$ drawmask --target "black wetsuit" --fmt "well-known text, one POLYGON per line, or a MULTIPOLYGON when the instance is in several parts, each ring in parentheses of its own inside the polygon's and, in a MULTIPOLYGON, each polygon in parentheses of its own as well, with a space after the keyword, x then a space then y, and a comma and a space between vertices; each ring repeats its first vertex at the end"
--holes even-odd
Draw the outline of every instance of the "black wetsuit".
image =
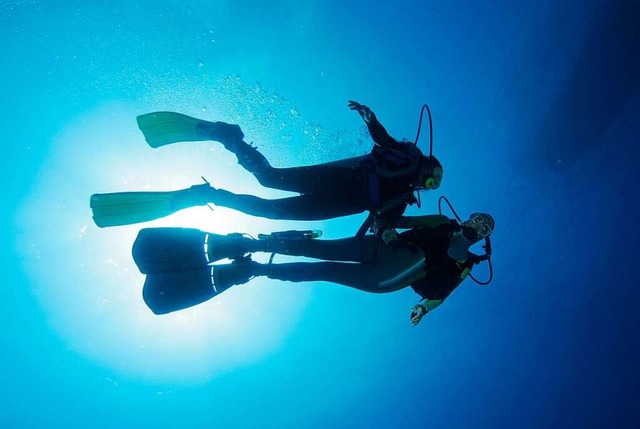
POLYGON ((208 234, 198 230, 174 228, 157 228, 142 230, 134 246, 134 258, 139 267, 147 276, 143 293, 146 302, 153 311, 159 314, 186 308, 203 302, 221 293, 235 284, 241 284, 256 276, 264 276, 274 279, 295 282, 326 281, 374 293, 392 292, 411 285, 420 296, 429 299, 445 299, 465 277, 465 270, 470 264, 457 262, 448 257, 447 250, 457 223, 452 222, 433 228, 415 228, 402 234, 403 241, 392 246, 381 243, 369 234, 362 240, 351 238, 335 240, 304 239, 294 240, 255 240, 237 236, 233 237, 208 234), (250 252, 266 252, 319 259, 323 262, 310 262, 261 264, 250 262, 216 265, 209 264, 221 258, 237 256, 250 252))
MULTIPOLYGON (((472 267, 472 254, 468 252, 468 258, 463 261, 457 261, 448 256, 448 250, 454 233, 460 230, 460 226, 454 219, 449 222, 435 227, 417 227, 401 234, 398 242, 388 245, 378 242, 372 235, 367 235, 362 242, 355 238, 336 240, 299 240, 292 242, 274 242, 268 247, 270 252, 341 262, 324 262, 275 264, 261 265, 253 270, 255 274, 285 281, 299 282, 314 281, 326 281, 351 287, 368 292, 379 293, 393 292, 410 285, 423 299, 436 300, 445 300, 461 282, 472 267), (395 282, 385 282, 385 280, 403 273, 407 272, 408 276, 395 282), (419 268, 412 275, 407 271, 421 262, 419 268), (361 262, 357 264, 343 263, 346 261, 361 262)), ((264 251, 264 247, 255 248, 264 251)))
POLYGON ((243 142, 227 147, 237 155, 240 164, 254 175, 263 186, 276 189, 300 193, 300 196, 269 200, 250 195, 240 195, 224 190, 215 190, 210 202, 222 206, 232 208, 251 215, 273 219, 304 220, 317 220, 334 218, 374 210, 387 212, 390 217, 402 215, 408 203, 413 202, 413 185, 418 180, 422 152, 410 142, 399 142, 392 138, 376 118, 367 125, 375 145, 371 153, 367 155, 323 164, 290 168, 273 168, 260 152, 243 142))
POLYGON ((473 253, 467 252, 467 259, 463 261, 456 261, 447 254, 454 233, 460 231, 460 224, 455 220, 451 219, 448 223, 444 223, 434 228, 426 227, 419 227, 403 232, 400 236, 401 240, 408 243, 413 243, 423 250, 425 257, 425 277, 412 283, 411 286, 422 298, 432 300, 445 300, 462 281, 473 265, 473 253))

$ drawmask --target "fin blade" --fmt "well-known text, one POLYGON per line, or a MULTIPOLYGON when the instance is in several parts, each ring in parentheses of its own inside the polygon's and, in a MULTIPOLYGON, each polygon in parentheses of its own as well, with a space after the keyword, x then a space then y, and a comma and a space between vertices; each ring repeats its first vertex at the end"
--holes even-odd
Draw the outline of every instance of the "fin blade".
POLYGON ((203 141, 210 140, 209 136, 204 135, 198 131, 198 127, 209 123, 206 121, 175 112, 160 111, 141 115, 136 118, 139 128, 142 132, 149 146, 156 148, 170 144, 189 141, 203 141))
POLYGON ((204 302, 212 298, 226 289, 216 289, 213 279, 213 267, 208 266, 190 270, 183 270, 179 271, 148 274, 143 289, 143 298, 148 307, 156 314, 164 314, 188 308, 204 302))
POLYGON ((148 274, 189 270, 201 268, 209 264, 205 245, 209 234, 198 229, 174 227, 166 227, 162 228, 144 228, 140 230, 132 248, 133 258, 141 273, 148 274))
POLYGON ((164 217, 178 211, 182 207, 176 207, 173 203, 175 192, 122 192, 120 193, 94 194, 90 199, 90 204, 93 214, 93 218, 97 226, 101 227, 120 226, 149 221, 164 217))

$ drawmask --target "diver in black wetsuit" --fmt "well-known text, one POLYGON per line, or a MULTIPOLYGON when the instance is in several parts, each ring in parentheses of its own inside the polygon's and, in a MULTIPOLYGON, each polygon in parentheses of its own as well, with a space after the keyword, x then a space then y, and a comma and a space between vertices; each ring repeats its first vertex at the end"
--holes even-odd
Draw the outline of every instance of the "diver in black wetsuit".
POLYGON ((296 197, 268 200, 250 195, 240 195, 224 190, 201 185, 193 187, 191 195, 185 195, 184 206, 210 203, 235 209, 251 215, 273 219, 310 220, 327 219, 369 211, 381 217, 395 218, 403 213, 407 205, 415 202, 414 191, 437 189, 442 181, 443 169, 439 161, 433 156, 424 156, 414 143, 406 141, 398 141, 391 137, 368 107, 354 101, 349 101, 349 108, 358 112, 364 120, 375 144, 370 154, 363 156, 317 165, 289 168, 274 168, 258 150, 243 141, 244 136, 239 126, 220 122, 199 121, 198 134, 221 143, 237 156, 239 164, 254 175, 262 185, 271 188, 301 193, 296 197))
POLYGON ((164 314, 199 304, 218 295, 234 285, 239 285, 259 276, 294 282, 323 281, 344 285, 368 292, 379 293, 393 292, 410 285, 424 300, 412 308, 411 323, 416 325, 424 315, 438 306, 466 278, 474 264, 484 259, 470 252, 469 247, 492 233, 495 222, 489 214, 477 213, 461 224, 445 216, 437 215, 399 218, 395 227, 409 230, 400 234, 394 242, 387 244, 368 234, 361 240, 350 238, 335 240, 306 239, 303 235, 275 233, 266 239, 256 240, 239 234, 219 235, 188 228, 150 228, 141 230, 133 247, 133 257, 141 272, 147 275, 143 291, 144 300, 155 314, 164 314), (277 263, 261 264, 251 261, 247 254, 259 252, 308 257, 323 260, 323 262, 277 263), (211 263, 224 258, 236 259, 233 264, 216 265, 211 263))
POLYGON ((289 168, 274 168, 258 150, 244 141, 244 134, 238 125, 221 122, 209 122, 174 112, 155 112, 137 116, 138 125, 149 145, 154 148, 179 142, 212 140, 220 142, 237 156, 238 163, 254 175, 261 184, 267 187, 300 193, 299 196, 269 200, 250 195, 240 195, 204 184, 176 191, 162 192, 123 192, 92 195, 90 201, 94 220, 99 227, 124 225, 157 219, 189 207, 211 203, 235 209, 251 215, 274 219, 305 220, 329 219, 369 211, 369 215, 357 235, 361 238, 374 222, 391 223, 404 212, 407 205, 415 203, 414 191, 438 189, 442 181, 443 169, 440 163, 432 154, 432 141, 429 156, 424 156, 416 144, 406 141, 398 141, 391 137, 368 107, 351 100, 348 106, 362 116, 375 143, 371 152, 366 155, 323 164, 289 168))

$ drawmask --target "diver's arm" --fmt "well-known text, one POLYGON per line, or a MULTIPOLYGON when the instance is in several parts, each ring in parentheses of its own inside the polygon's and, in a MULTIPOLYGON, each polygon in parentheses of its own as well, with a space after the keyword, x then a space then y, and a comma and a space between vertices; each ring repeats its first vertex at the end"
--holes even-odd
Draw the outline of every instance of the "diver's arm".
POLYGON ((434 300, 424 299, 421 304, 427 309, 427 313, 436 308, 440 306, 444 301, 445 300, 434 300))
POLYGON ((389 244, 392 242, 397 241, 398 237, 397 229, 409 229, 419 227, 435 228, 444 224, 448 224, 452 221, 448 217, 441 215, 425 215, 423 216, 398 216, 394 218, 389 218, 381 216, 377 216, 372 227, 377 237, 381 237, 385 244, 389 244))
POLYGON ((390 242, 396 241, 398 237, 395 227, 396 222, 404 212, 407 204, 403 201, 402 203, 392 206, 386 210, 383 208, 375 214, 372 229, 376 236, 382 239, 385 244, 390 244, 390 242))
POLYGON ((411 318, 410 320, 412 325, 415 326, 420 322, 425 315, 442 304, 444 300, 434 300, 424 299, 423 301, 413 307, 411 311, 411 318))
POLYGON ((389 148, 398 148, 407 143, 401 143, 394 139, 389 134, 379 121, 373 111, 368 107, 357 102, 350 100, 349 103, 349 108, 358 112, 365 122, 372 138, 376 145, 389 148))
POLYGON ((367 127, 374 142, 378 145, 382 147, 393 148, 398 148, 402 147, 405 143, 401 143, 391 137, 384 127, 378 120, 376 116, 372 113, 373 117, 371 121, 366 123, 367 127))
POLYGON ((408 229, 416 227, 424 227, 435 228, 441 225, 451 222, 451 219, 443 215, 437 215, 433 215, 415 216, 401 216, 395 221, 393 227, 401 229, 408 229))

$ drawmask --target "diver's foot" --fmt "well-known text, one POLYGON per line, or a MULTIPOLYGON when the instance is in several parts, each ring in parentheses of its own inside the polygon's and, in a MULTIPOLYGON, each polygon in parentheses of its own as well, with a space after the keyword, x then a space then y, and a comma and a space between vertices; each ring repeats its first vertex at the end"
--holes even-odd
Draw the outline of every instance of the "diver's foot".
POLYGON ((220 265, 213 265, 213 283, 215 288, 219 290, 225 290, 232 286, 244 284, 256 276, 257 268, 260 264, 252 261, 250 255, 238 260, 235 260, 232 264, 220 265))
POLYGON ((257 176, 264 173, 266 171, 271 168, 270 164, 264 155, 255 147, 241 141, 236 147, 234 152, 238 160, 238 164, 242 166, 244 169, 257 176))
POLYGON ((241 233, 232 233, 224 235, 208 233, 206 243, 207 261, 214 262, 226 258, 238 261, 244 261, 249 258, 251 253, 258 246, 252 245, 255 240, 241 233))
POLYGON ((244 134, 238 124, 231 124, 219 121, 217 122, 203 122, 197 125, 197 130, 199 134, 208 138, 211 140, 220 142, 230 151, 235 152, 237 145, 243 142, 244 134))
POLYGON ((260 174, 271 166, 264 156, 258 149, 244 141, 244 135, 240 127, 235 124, 230 124, 223 122, 205 122, 197 125, 198 133, 212 140, 222 143, 225 148, 236 155, 240 165, 248 171, 254 174, 260 174))
POLYGON ((206 205, 210 203, 216 204, 222 199, 220 194, 226 192, 213 187, 208 183, 204 183, 202 184, 194 185, 187 189, 175 191, 173 202, 174 209, 178 210, 190 207, 206 205))
POLYGON ((196 204, 194 205, 206 205, 210 203, 215 204, 216 196, 218 194, 219 190, 215 188, 208 183, 202 183, 204 184, 194 185, 189 188, 191 196, 196 204))

